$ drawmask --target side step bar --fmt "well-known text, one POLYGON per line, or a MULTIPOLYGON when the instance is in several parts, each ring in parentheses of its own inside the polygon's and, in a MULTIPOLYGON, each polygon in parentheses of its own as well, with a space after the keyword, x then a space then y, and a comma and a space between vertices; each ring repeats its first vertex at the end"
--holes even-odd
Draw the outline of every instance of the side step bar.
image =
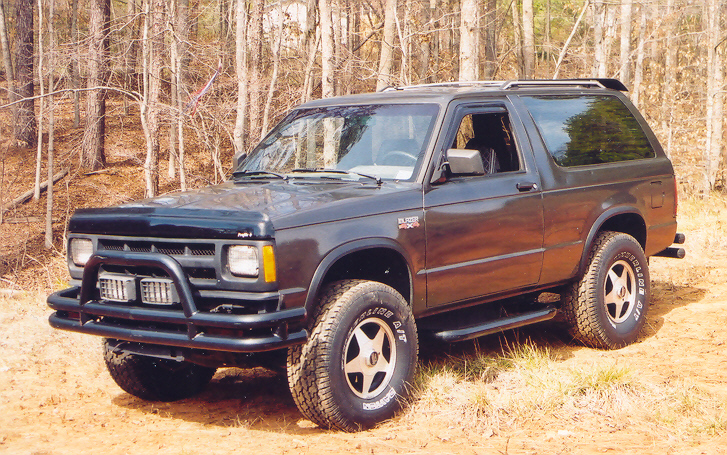
POLYGON ((447 342, 453 342, 464 341, 491 334, 527 325, 552 319, 557 314, 557 308, 549 306, 543 309, 513 316, 485 322, 474 326, 458 329, 441 331, 434 334, 437 339, 447 342))

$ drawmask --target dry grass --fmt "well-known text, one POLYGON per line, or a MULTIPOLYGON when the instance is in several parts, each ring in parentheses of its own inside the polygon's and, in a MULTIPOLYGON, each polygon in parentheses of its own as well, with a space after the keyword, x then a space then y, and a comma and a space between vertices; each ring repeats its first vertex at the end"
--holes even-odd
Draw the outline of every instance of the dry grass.
POLYGON ((411 425, 422 425, 426 422, 437 421, 463 430, 488 434, 504 434, 535 428, 556 428, 561 437, 602 425, 618 431, 626 425, 641 427, 645 433, 680 440, 710 436, 727 436, 727 401, 685 381, 656 384, 640 378, 639 374, 624 364, 608 358, 601 361, 571 366, 562 363, 562 352, 528 341, 514 346, 506 346, 498 353, 475 353, 437 360, 420 368, 414 387, 414 399, 401 420, 411 425))

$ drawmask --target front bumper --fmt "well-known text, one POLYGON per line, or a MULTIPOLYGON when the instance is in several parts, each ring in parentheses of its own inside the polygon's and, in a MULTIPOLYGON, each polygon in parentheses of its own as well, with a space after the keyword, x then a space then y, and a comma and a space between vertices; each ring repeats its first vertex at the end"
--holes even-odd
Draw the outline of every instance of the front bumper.
MULTIPOLYGON (((171 257, 163 254, 106 251, 92 256, 84 269, 81 286, 76 286, 54 293, 48 297, 48 305, 55 311, 49 318, 50 325, 55 328, 134 342, 186 348, 241 353, 258 352, 284 348, 304 342, 307 338, 307 332, 302 326, 306 313, 304 308, 281 309, 282 299, 278 293, 264 293, 265 300, 278 299, 277 309, 273 311, 263 311, 253 314, 231 314, 200 311, 195 301, 201 294, 194 292, 180 264, 171 257), (98 300, 96 290, 99 270, 102 265, 129 267, 147 267, 161 270, 173 280, 181 304, 172 307, 163 308, 98 300)), ((225 297, 235 296, 244 300, 247 294, 225 290, 225 297)))

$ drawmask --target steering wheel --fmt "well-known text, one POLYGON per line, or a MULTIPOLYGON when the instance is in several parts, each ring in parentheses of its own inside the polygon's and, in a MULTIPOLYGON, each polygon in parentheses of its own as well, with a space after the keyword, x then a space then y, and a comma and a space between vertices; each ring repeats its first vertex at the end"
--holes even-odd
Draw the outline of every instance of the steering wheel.
POLYGON ((400 150, 393 150, 386 153, 382 158, 380 162, 383 165, 387 164, 392 165, 415 165, 417 161, 417 157, 411 153, 400 150), (405 160, 408 162, 404 164, 398 164, 405 160), (412 163, 407 163, 410 161, 412 163))

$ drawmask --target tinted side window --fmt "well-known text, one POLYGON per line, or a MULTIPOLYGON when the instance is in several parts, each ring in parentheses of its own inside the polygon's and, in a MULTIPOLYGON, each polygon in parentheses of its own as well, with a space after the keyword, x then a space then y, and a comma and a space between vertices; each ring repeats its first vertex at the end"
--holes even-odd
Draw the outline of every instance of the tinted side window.
POLYGON ((530 112, 550 153, 558 165, 566 167, 606 163, 655 157, 655 153, 648 139, 636 120, 626 106, 616 97, 605 95, 597 96, 523 96, 522 99, 530 112))

